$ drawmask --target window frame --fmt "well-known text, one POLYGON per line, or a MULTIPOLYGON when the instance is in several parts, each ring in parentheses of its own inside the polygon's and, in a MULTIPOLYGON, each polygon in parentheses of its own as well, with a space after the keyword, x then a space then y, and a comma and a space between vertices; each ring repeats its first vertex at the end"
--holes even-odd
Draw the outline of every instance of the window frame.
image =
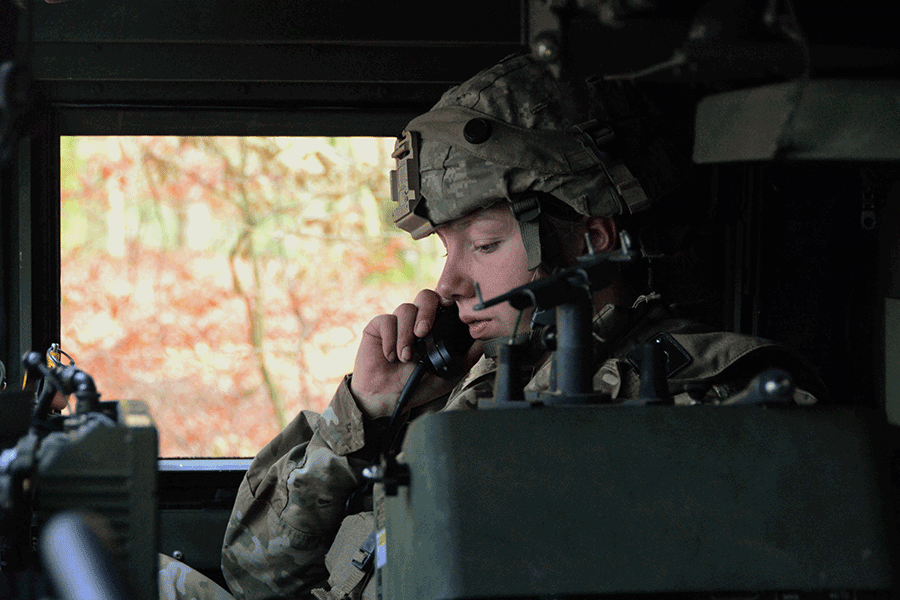
MULTIPOLYGON (((262 107, 144 107, 61 105, 53 104, 36 117, 32 136, 20 140, 18 155, 11 165, 0 171, 0 191, 14 202, 5 202, 0 217, 0 243, 4 256, 0 274, 3 284, 0 308, 5 307, 9 322, 0 344, 9 382, 22 381, 23 372, 20 360, 12 360, 35 348, 45 348, 61 338, 61 249, 60 245, 61 203, 60 143, 63 136, 108 135, 286 136, 395 136, 407 122, 424 110, 309 109, 292 111, 262 107), (16 263, 9 257, 19 257, 16 263)), ((195 470, 197 463, 174 459, 161 459, 161 468, 195 470)), ((246 468, 250 459, 240 462, 246 468)))

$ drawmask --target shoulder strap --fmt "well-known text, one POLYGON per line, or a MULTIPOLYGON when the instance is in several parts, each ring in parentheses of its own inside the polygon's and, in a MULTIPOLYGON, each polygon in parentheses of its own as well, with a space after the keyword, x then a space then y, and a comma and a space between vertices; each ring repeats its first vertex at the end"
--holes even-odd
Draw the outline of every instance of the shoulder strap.
POLYGON ((359 598, 363 588, 373 572, 372 566, 376 543, 373 514, 369 511, 348 516, 344 519, 332 545, 325 557, 325 562, 328 569, 330 590, 320 589, 313 590, 313 595, 319 600, 342 600, 346 598, 359 598))

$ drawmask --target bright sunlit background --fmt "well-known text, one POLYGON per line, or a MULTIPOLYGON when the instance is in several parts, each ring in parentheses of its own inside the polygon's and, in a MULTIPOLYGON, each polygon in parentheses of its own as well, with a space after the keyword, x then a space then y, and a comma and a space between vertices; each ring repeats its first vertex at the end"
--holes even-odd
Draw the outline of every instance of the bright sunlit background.
POLYGON ((361 329, 370 318, 412 298, 420 288, 434 286, 444 253, 435 237, 416 242, 392 225, 389 176, 394 138, 65 137, 61 139, 62 207, 62 347, 84 371, 93 376, 104 399, 140 399, 147 402, 160 432, 160 456, 252 456, 302 409, 323 410, 344 374, 350 372, 361 329))

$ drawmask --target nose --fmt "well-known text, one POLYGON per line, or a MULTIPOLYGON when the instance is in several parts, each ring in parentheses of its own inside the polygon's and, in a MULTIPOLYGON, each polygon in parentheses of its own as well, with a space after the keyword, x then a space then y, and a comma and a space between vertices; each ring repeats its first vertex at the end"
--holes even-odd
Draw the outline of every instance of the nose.
POLYGON ((448 253, 444 266, 436 287, 436 290, 441 297, 456 301, 474 296, 474 282, 466 271, 465 266, 460 258, 453 253, 448 253))

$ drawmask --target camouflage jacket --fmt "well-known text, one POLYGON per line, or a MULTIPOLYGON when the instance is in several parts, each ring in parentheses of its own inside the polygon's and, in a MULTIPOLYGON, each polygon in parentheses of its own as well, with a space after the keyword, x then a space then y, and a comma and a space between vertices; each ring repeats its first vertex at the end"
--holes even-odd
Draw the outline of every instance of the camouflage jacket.
MULTIPOLYGON (((362 483, 361 471, 370 463, 382 429, 377 422, 369 422, 357 407, 349 391, 349 374, 339 387, 329 407, 320 415, 305 410, 257 455, 241 485, 224 540, 222 569, 235 598, 289 598, 309 596, 315 588, 327 587, 329 576, 325 558, 344 520, 347 497, 362 483)), ((594 389, 608 394, 612 402, 637 396, 641 380, 627 354, 641 343, 666 333, 688 357, 666 381, 676 403, 717 402, 738 392, 763 368, 777 364, 796 374, 798 366, 805 370, 798 358, 775 343, 750 336, 709 331, 690 322, 669 318, 656 297, 643 297, 631 308, 608 305, 594 319, 593 330, 599 365, 593 377, 594 389)), ((448 397, 419 408, 419 413, 438 410, 477 409, 479 402, 492 396, 495 360, 483 356, 448 397)), ((533 371, 525 392, 546 390, 550 379, 549 360, 533 371)), ((799 404, 816 402, 814 396, 800 390, 794 395, 799 404)))

